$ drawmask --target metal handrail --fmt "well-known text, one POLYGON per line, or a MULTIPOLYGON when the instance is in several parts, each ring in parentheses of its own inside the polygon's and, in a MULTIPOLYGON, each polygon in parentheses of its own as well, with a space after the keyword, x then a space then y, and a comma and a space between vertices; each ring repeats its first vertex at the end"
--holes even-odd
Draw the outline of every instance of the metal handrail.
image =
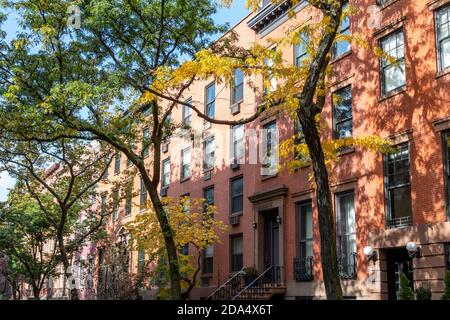
POLYGON ((235 296, 230 300, 234 300, 236 299, 243 293, 251 287, 258 281, 263 277, 271 270, 273 269, 273 266, 271 266, 267 269, 253 281, 242 290, 235 296))
POLYGON ((209 300, 211 298, 218 292, 223 288, 225 287, 236 278, 240 275, 245 275, 245 268, 243 268, 235 274, 224 283, 220 286, 205 299, 205 300, 209 300))

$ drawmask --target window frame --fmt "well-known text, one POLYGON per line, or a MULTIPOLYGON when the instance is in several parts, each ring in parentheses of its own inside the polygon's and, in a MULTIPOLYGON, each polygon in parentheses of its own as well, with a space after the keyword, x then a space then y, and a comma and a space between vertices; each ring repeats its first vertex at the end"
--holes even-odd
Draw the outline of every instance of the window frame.
POLYGON ((112 217, 113 221, 117 221, 119 217, 120 198, 119 189, 114 189, 112 193, 112 204, 113 202, 112 211, 112 217))
MULTIPOLYGON (((337 48, 338 44, 335 40, 334 42, 331 51, 332 60, 337 60, 344 56, 352 51, 351 44, 350 42, 346 40, 342 40, 341 43, 348 42, 348 50, 339 54, 336 53, 337 48)), ((340 22, 339 29, 337 33, 338 34, 343 34, 347 35, 347 31, 350 36, 351 32, 351 21, 350 17, 351 16, 347 17, 348 21, 348 27, 343 28, 343 21, 340 22)), ((343 11, 347 9, 349 5, 349 1, 346 1, 342 7, 343 11)))
POLYGON ((406 60, 405 54, 406 52, 405 29, 403 25, 395 30, 386 35, 382 37, 378 40, 379 47, 383 50, 383 42, 389 38, 395 36, 399 33, 403 34, 402 35, 403 41, 403 56, 401 59, 397 59, 393 64, 389 63, 385 66, 383 62, 384 58, 382 56, 379 60, 380 68, 380 81, 381 89, 380 87, 381 97, 387 97, 398 92, 406 89, 407 83, 406 60), (404 84, 395 88, 391 89, 390 91, 386 91, 385 69, 399 62, 400 60, 403 64, 404 68, 404 84))
POLYGON ((230 246, 229 244, 230 260, 230 273, 235 273, 240 271, 243 267, 244 263, 243 264, 244 248, 244 241, 242 232, 237 234, 233 234, 229 236, 230 246), (233 241, 238 238, 242 238, 242 253, 238 254, 233 253, 234 246, 234 242, 233 241), (236 256, 238 256, 240 255, 239 259, 240 259, 241 268, 236 268, 235 270, 234 266, 238 263, 235 263, 236 256))
POLYGON ((205 275, 212 275, 214 271, 214 245, 212 244, 207 247, 212 247, 213 253, 212 251, 212 255, 207 255, 207 249, 209 248, 205 248, 203 251, 202 268, 202 274, 205 275), (205 268, 208 266, 210 268, 205 268))
POLYGON ((435 33, 436 43, 437 65, 438 73, 445 72, 450 70, 450 61, 448 66, 444 68, 443 64, 442 53, 441 43, 444 41, 450 41, 450 31, 449 32, 449 35, 443 39, 440 39, 440 33, 439 26, 441 25, 438 25, 440 12, 445 10, 449 10, 449 21, 447 22, 449 25, 449 30, 450 30, 450 8, 450 3, 447 3, 434 10, 435 33))
POLYGON ((356 215, 357 217, 356 210, 355 191, 356 190, 352 189, 344 191, 340 192, 334 194, 335 203, 336 223, 336 238, 337 250, 338 256, 343 254, 342 245, 342 237, 346 239, 354 235, 355 241, 355 252, 345 252, 346 255, 350 255, 357 252, 357 230, 356 215), (350 231, 343 232, 342 216, 341 207, 341 198, 352 195, 354 215, 354 226, 355 232, 348 232, 350 231))
POLYGON ((213 169, 215 165, 215 147, 216 147, 215 143, 215 139, 214 135, 213 135, 204 139, 203 144, 203 170, 204 172, 208 171, 213 170, 213 169), (213 143, 212 150, 210 153, 207 153, 207 148, 206 148, 208 143, 213 143), (207 159, 212 161, 210 162, 212 163, 207 163, 207 159))
POLYGON ((310 40, 309 37, 309 35, 304 32, 300 33, 300 44, 297 44, 293 46, 293 51, 294 49, 293 56, 294 56, 293 63, 295 66, 299 67, 303 66, 299 63, 299 59, 310 56, 309 55, 308 52, 308 44, 310 40), (302 42, 304 44, 305 48, 305 52, 301 53, 303 54, 298 55, 298 50, 301 46, 302 42), (306 37, 306 39, 303 38, 306 37))
POLYGON ((144 159, 149 157, 150 153, 150 129, 151 128, 147 127, 143 129, 142 140, 142 150, 141 154, 144 159), (146 136, 147 134, 147 138, 146 136))
POLYGON ((203 197, 205 200, 203 208, 204 212, 208 211, 207 210, 207 206, 214 206, 215 204, 215 186, 213 185, 210 186, 203 189, 203 197), (212 189, 212 202, 208 202, 208 198, 206 196, 208 191, 211 191, 212 189))
POLYGON ((230 216, 233 216, 242 214, 244 210, 244 177, 244 175, 237 176, 230 179, 230 216), (237 180, 242 180, 242 193, 233 195, 233 185, 237 180), (237 197, 241 197, 242 199, 242 210, 240 211, 234 211, 234 202, 233 200, 237 197))
POLYGON ((236 163, 240 164, 245 157, 245 125, 241 124, 239 125, 231 126, 231 156, 232 162, 236 161, 236 163), (236 129, 240 127, 242 127, 242 138, 240 139, 236 139, 236 129), (238 147, 240 145, 242 150, 241 155, 238 159, 237 154, 238 147))
POLYGON ((120 174, 121 168, 121 156, 122 156, 120 151, 116 151, 114 158, 114 175, 116 175, 120 174))
POLYGON ((233 72, 233 76, 231 90, 231 105, 233 105, 242 102, 244 99, 244 74, 240 68, 236 68, 233 72), (236 83, 236 77, 237 79, 236 72, 239 71, 242 75, 242 81, 238 83, 236 83), (238 90, 239 90, 240 95, 237 95, 238 90), (240 99, 236 99, 237 96, 241 98, 240 99))
POLYGON ((185 100, 182 111, 182 125, 185 127, 187 127, 191 125, 192 121, 192 109, 185 104, 192 105, 192 98, 188 98, 190 99, 185 100))
POLYGON ((352 86, 351 84, 337 90, 332 93, 332 121, 333 139, 344 139, 344 137, 339 137, 339 132, 337 129, 338 125, 342 124, 349 121, 351 122, 351 128, 352 126, 351 134, 350 138, 353 137, 353 97, 352 86), (336 105, 333 98, 336 94, 337 95, 347 90, 350 90, 350 117, 344 119, 339 121, 337 121, 336 113, 335 111, 336 105))
POLYGON ((191 176, 191 172, 190 161, 187 162, 189 163, 184 163, 184 157, 185 153, 189 152, 189 158, 191 158, 191 148, 189 147, 187 147, 182 150, 181 151, 181 171, 180 178, 181 176, 181 181, 184 181, 190 178, 191 176), (185 167, 189 168, 188 169, 187 175, 185 177, 185 167))
MULTIPOLYGON (((412 225, 413 219, 412 196, 412 192, 411 185, 412 187, 411 171, 411 167, 410 144, 408 140, 407 142, 401 143, 395 146, 397 148, 401 148, 406 146, 408 153, 408 159, 409 167, 408 169, 409 183, 405 183, 394 186, 390 186, 389 165, 389 154, 384 156, 384 181, 385 203, 385 223, 387 228, 390 229, 399 228, 397 227, 391 227, 390 222, 394 220, 392 206, 391 204, 392 200, 391 191, 397 189, 409 186, 409 188, 411 195, 410 200, 411 198, 410 205, 410 219, 411 221, 409 225, 412 225)), ((398 151, 401 152, 401 150, 398 151)))
POLYGON ((161 170, 161 188, 164 189, 168 188, 169 187, 171 182, 170 179, 170 158, 167 158, 162 161, 161 170), (168 164, 169 168, 168 167, 168 172, 165 172, 165 165, 168 164), (167 175, 167 184, 165 183, 166 177, 167 175))
POLYGON ((127 217, 131 216, 132 210, 133 189, 133 181, 129 181, 126 186, 125 206, 125 210, 124 211, 125 217, 127 217))
POLYGON ((215 81, 213 81, 205 87, 205 91, 204 104, 205 115, 206 115, 211 118, 215 118, 215 111, 216 91, 216 85, 215 81), (208 97, 209 90, 210 88, 214 88, 214 97, 212 101, 210 101, 208 100, 209 96, 208 97), (212 105, 214 113, 211 115, 209 111, 212 105))
POLYGON ((146 205, 148 196, 148 192, 145 186, 143 178, 141 176, 140 181, 140 211, 142 211, 146 210, 146 205))
POLYGON ((443 158, 444 164, 443 168, 444 172, 444 180, 446 199, 446 213, 447 221, 450 221, 450 154, 449 156, 450 148, 447 141, 447 138, 449 142, 450 140, 450 130, 447 130, 442 132, 442 142, 443 158))
MULTIPOLYGON (((313 246, 314 244, 314 213, 311 199, 310 199, 296 203, 295 208, 296 206, 296 258, 301 259, 307 259, 314 256, 314 252, 313 251, 311 256, 302 256, 301 251, 301 247, 302 243, 307 249, 308 242, 312 244, 312 250, 314 251, 313 246), (301 217, 302 216, 301 211, 301 207, 309 206, 311 209, 312 228, 311 233, 312 238, 307 238, 306 233, 304 236, 304 241, 302 238, 302 232, 301 232, 303 225, 301 217)), ((306 231, 306 225, 305 228, 306 231)), ((306 248, 305 251, 306 253, 306 248)))

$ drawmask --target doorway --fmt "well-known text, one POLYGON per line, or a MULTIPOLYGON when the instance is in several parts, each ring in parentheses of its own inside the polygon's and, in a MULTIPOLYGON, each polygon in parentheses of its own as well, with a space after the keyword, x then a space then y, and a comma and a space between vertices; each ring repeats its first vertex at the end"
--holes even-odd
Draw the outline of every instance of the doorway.
POLYGON ((387 273, 388 287, 388 300, 398 300, 397 293, 399 290, 400 277, 402 273, 405 273, 409 280, 410 284, 412 290, 414 290, 413 267, 412 263, 412 259, 410 258, 406 248, 398 248, 386 250, 387 273))
POLYGON ((265 270, 271 267, 279 267, 279 222, 277 221, 278 213, 278 209, 274 209, 263 213, 264 225, 264 268, 265 270))

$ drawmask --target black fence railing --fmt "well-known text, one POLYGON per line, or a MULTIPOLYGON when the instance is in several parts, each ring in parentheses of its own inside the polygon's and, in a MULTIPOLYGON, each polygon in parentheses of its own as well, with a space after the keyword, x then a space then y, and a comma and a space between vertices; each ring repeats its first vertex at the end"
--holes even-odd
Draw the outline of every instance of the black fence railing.
POLYGON ((280 266, 272 266, 267 269, 232 298, 232 300, 260 300, 266 298, 266 294, 269 294, 271 289, 275 287, 280 287, 282 284, 282 274, 280 266))
POLYGON ((304 281, 312 281, 313 279, 313 257, 309 256, 311 257, 301 258, 295 258, 293 263, 294 265, 294 277, 295 281, 301 282, 304 281))
POLYGON ((357 254, 355 253, 351 253, 346 255, 341 255, 338 259, 338 264, 340 276, 343 279, 354 279, 356 278, 357 270, 357 258, 356 260, 357 254))
POLYGON ((206 300, 230 300, 237 294, 245 288, 246 284, 245 277, 245 272, 243 268, 242 270, 234 274, 228 281, 223 284, 210 295, 206 300))

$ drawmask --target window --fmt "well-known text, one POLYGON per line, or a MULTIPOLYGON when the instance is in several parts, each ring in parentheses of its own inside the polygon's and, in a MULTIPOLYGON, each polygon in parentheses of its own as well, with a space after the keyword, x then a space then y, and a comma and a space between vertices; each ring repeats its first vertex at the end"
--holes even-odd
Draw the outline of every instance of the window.
POLYGON ((162 166, 162 188, 166 188, 169 186, 170 182, 170 159, 167 159, 163 161, 162 166))
POLYGON ((107 212, 107 196, 106 194, 102 194, 101 199, 101 214, 102 216, 106 216, 107 212))
POLYGON ((410 165, 408 144, 401 144, 395 153, 388 154, 385 158, 385 173, 386 179, 385 186, 386 190, 387 224, 388 228, 393 228, 411 225, 412 221, 411 189, 410 178, 410 165))
POLYGON ((445 253, 445 258, 446 262, 447 270, 450 270, 450 243, 448 243, 444 245, 445 253))
POLYGON ((189 214, 190 210, 190 194, 186 194, 182 196, 181 197, 183 201, 182 204, 183 205, 182 210, 183 214, 189 214))
POLYGON ((243 210, 243 177, 237 177, 239 178, 232 179, 231 182, 231 214, 237 214, 242 212, 243 210))
POLYGON ((264 171, 264 175, 271 175, 277 173, 278 161, 278 134, 277 125, 275 121, 270 123, 263 126, 263 161, 262 166, 268 170, 264 171))
POLYGON ((105 156, 104 161, 104 168, 105 170, 103 174, 102 179, 103 179, 107 180, 109 176, 109 156, 105 156))
POLYGON ((114 170, 114 174, 116 175, 120 173, 121 156, 121 154, 118 150, 115 155, 115 161, 114 170))
MULTIPOLYGON (((129 146, 133 152, 136 150, 136 143, 135 145, 134 141, 130 141, 129 144, 129 146)), ((127 167, 129 167, 133 164, 131 160, 128 157, 127 159, 127 167)))
POLYGON ((386 95, 397 89, 405 87, 406 81, 406 76, 405 67, 403 30, 401 29, 382 39, 380 44, 383 51, 389 57, 381 57, 381 73, 382 95, 386 95))
POLYGON ((149 156, 150 142, 150 133, 149 128, 145 128, 143 131, 142 151, 142 157, 145 158, 149 156))
MULTIPOLYGON (((167 140, 170 136, 172 132, 172 113, 168 114, 164 123, 163 136, 162 135, 163 140, 167 140)), ((190 108, 189 109, 190 111, 190 108)), ((184 118, 183 119, 184 121, 184 118)))
POLYGON ((205 206, 204 210, 206 213, 207 209, 207 206, 214 206, 215 200, 214 191, 214 187, 210 187, 205 189, 204 188, 203 194, 204 192, 203 196, 205 200, 205 206))
POLYGON ((352 95, 351 86, 347 86, 333 94, 333 135, 334 139, 339 139, 348 138, 352 137, 352 95))
POLYGON ((145 266, 145 250, 141 249, 139 249, 138 254, 138 271, 141 272, 144 270, 145 266))
POLYGON ((274 63, 272 59, 266 59, 265 58, 264 63, 268 69, 268 79, 264 81, 264 90, 263 94, 266 95, 275 91, 277 87, 277 80, 273 73, 272 67, 273 68, 274 67, 274 63), (266 84, 266 81, 268 81, 268 84, 266 84))
POLYGON ((116 221, 118 219, 119 207, 119 190, 114 190, 113 193, 113 221, 116 221))
POLYGON ((133 182, 131 181, 127 183, 126 187, 126 191, 125 208, 125 216, 127 216, 127 217, 131 215, 132 207, 133 188, 133 182))
POLYGON ((214 137, 208 137, 204 142, 204 169, 205 171, 210 170, 214 167, 215 153, 215 142, 214 137))
POLYGON ((303 145, 302 149, 295 150, 294 154, 295 160, 299 161, 298 165, 301 167, 306 165, 310 163, 311 160, 308 154, 305 137, 303 131, 302 127, 298 119, 299 118, 295 118, 294 123, 294 134, 295 136, 294 143, 296 146, 303 145))
POLYGON ((142 210, 146 209, 147 203, 147 190, 145 185, 144 182, 143 178, 141 178, 140 185, 140 204, 141 210, 142 210))
POLYGON ((354 203, 354 192, 352 191, 336 195, 335 199, 336 207, 336 215, 337 221, 336 225, 337 229, 337 249, 338 253, 340 273, 342 278, 354 278, 356 275, 356 266, 355 262, 356 252, 356 227, 354 203))
MULTIPOLYGON (((188 106, 187 105, 183 105, 183 112, 182 116, 183 118, 182 123, 184 127, 189 127, 191 124, 192 113, 192 109, 188 106)), ((192 103, 192 99, 191 98, 185 101, 185 103, 189 105, 193 104, 192 103)))
POLYGON ((234 74, 232 86, 231 90, 232 94, 232 99, 231 103, 234 104, 239 102, 243 100, 244 80, 244 76, 243 72, 239 69, 234 69, 234 74))
POLYGON ((437 43, 438 59, 439 71, 442 71, 450 67, 450 5, 448 5, 436 11, 436 23, 437 43))
POLYGON ((94 284, 93 281, 94 264, 95 264, 94 257, 92 256, 90 256, 88 261, 88 268, 87 283, 87 287, 88 289, 92 289, 94 284))
POLYGON ((205 112, 208 117, 213 118, 215 117, 215 97, 216 93, 215 92, 215 83, 213 83, 206 87, 205 94, 205 112))
POLYGON ((213 245, 209 245, 204 251, 203 262, 203 274, 212 274, 213 272, 213 257, 214 249, 213 245))
MULTIPOLYGON (((335 59, 343 55, 351 50, 351 46, 349 41, 347 40, 340 40, 335 42, 333 46, 332 53, 333 59, 335 59)), ((339 30, 339 34, 346 35, 346 36, 350 35, 350 18, 348 15, 341 23, 339 30)), ((343 7, 344 11, 348 9, 348 3, 346 3, 343 7)))
POLYGON ((181 155, 182 160, 181 173, 181 181, 190 177, 190 163, 191 161, 190 148, 185 148, 187 149, 182 150, 181 155))
POLYGON ((447 208, 447 215, 449 222, 450 220, 450 131, 446 132, 444 132, 443 137, 443 144, 445 167, 445 179, 447 198, 446 204, 447 208))
POLYGON ((238 235, 240 236, 232 236, 230 237, 231 247, 230 249, 231 253, 231 272, 237 272, 243 269, 243 239, 242 235, 238 235))
POLYGON ((295 45, 294 48, 294 64, 297 66, 302 66, 309 56, 307 50, 309 40, 309 36, 305 33, 300 34, 300 40, 299 44, 295 45))
POLYGON ((180 250, 180 254, 185 255, 185 256, 189 255, 189 245, 187 242, 180 250))
POLYGON ((313 256, 313 217, 312 204, 313 203, 309 202, 297 205, 297 257, 301 259, 305 259, 313 256))
POLYGON ((232 163, 235 163, 240 164, 242 161, 244 157, 244 125, 239 125, 232 127, 232 163))

